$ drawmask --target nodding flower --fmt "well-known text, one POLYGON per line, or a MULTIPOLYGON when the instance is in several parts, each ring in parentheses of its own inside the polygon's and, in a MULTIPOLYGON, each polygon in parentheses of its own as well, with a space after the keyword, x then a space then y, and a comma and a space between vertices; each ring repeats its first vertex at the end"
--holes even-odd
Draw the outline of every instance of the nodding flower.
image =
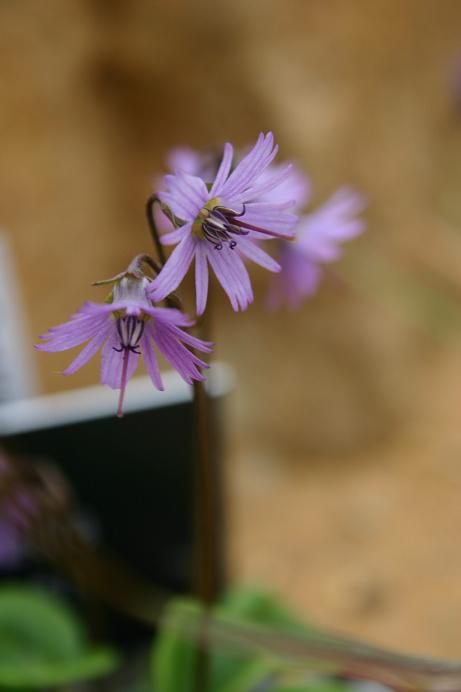
POLYGON ((151 279, 139 272, 130 269, 114 278, 112 291, 104 305, 88 301, 65 323, 52 328, 40 338, 43 342, 36 346, 37 350, 53 352, 67 350, 87 342, 85 346, 63 374, 68 375, 73 374, 89 361, 98 351, 102 349, 101 383, 120 391, 117 415, 122 416, 125 391, 128 382, 136 370, 141 354, 148 372, 155 387, 160 390, 164 389, 156 355, 156 348, 189 385, 195 380, 205 380, 202 370, 209 366, 189 349, 207 353, 211 351, 212 345, 193 336, 182 329, 193 324, 186 314, 177 309, 168 307, 157 307, 147 293, 151 279))

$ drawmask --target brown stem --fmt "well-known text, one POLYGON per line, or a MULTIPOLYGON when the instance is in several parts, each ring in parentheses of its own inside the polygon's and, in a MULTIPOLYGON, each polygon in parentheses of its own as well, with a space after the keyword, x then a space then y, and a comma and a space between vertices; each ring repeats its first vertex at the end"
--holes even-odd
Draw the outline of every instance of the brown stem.
POLYGON ((159 261, 162 266, 165 264, 166 260, 165 252, 157 229, 154 217, 154 206, 156 203, 160 204, 160 200, 158 199, 157 195, 153 194, 148 199, 146 203, 146 215, 151 235, 158 257, 159 261))
MULTIPOLYGON (((212 607, 216 600, 222 585, 221 561, 219 553, 220 540, 220 511, 221 503, 218 496, 219 480, 217 476, 217 461, 214 452, 215 440, 212 434, 214 418, 210 399, 202 382, 194 381, 193 390, 194 434, 194 472, 193 493, 194 515, 194 580, 193 589, 199 600, 204 604, 207 611, 212 607)), ((208 649, 203 644, 198 653, 195 680, 195 692, 207 692, 210 686, 210 662, 208 649)), ((164 250, 160 240, 153 213, 155 203, 160 202, 154 194, 147 200, 146 213, 152 238, 161 264, 166 262, 164 250)), ((204 334, 208 326, 205 318, 199 323, 200 337, 209 339, 209 334, 204 334)), ((167 304, 171 304, 171 299, 167 299, 167 304)))
MULTIPOLYGON (((193 386, 194 398, 194 425, 196 455, 195 464, 195 540, 196 554, 195 577, 195 591, 203 603, 210 608, 215 602, 223 585, 222 539, 222 499, 220 495, 220 483, 218 463, 215 414, 214 407, 203 382, 195 381, 193 386)), ((210 313, 208 304, 206 315, 197 326, 197 337, 209 341, 210 313)))

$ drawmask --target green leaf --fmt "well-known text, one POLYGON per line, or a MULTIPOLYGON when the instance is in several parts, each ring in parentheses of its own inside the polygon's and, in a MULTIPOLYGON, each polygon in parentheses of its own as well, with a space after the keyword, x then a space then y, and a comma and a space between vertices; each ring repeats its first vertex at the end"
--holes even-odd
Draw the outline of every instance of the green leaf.
POLYGON ((80 622, 72 611, 63 603, 39 589, 20 585, 11 585, 0 588, 0 689, 3 687, 16 689, 65 684, 88 679, 106 674, 113 670, 117 663, 117 658, 112 650, 104 648, 90 648, 80 622))
MULTIPOLYGON (((152 679, 156 692, 191 692, 194 688, 194 675, 197 658, 197 650, 194 644, 167 627, 158 634, 152 656, 152 679)), ((287 609, 271 596, 256 589, 240 589, 231 590, 214 612, 220 617, 239 623, 252 623, 301 634, 310 631, 309 627, 300 621, 287 609)), ((210 655, 211 683, 211 692, 246 692, 256 686, 274 673, 279 668, 279 661, 262 656, 238 653, 212 651, 210 655)), ((171 604, 170 613, 177 612, 179 616, 186 611, 199 617, 201 612, 200 606, 191 601, 178 600, 171 604)))
MULTIPOLYGON (((154 689, 159 692, 191 692, 193 676, 197 660, 197 648, 184 638, 180 638, 175 633, 166 629, 158 633, 152 655, 151 666, 151 672, 154 689)), ((201 609, 191 601, 177 599, 169 606, 174 609, 179 608, 193 609, 193 612, 199 615, 201 609)))
POLYGON ((303 684, 274 686, 271 692, 353 692, 354 688, 350 683, 344 681, 331 679, 324 679, 316 678, 309 682, 303 684))

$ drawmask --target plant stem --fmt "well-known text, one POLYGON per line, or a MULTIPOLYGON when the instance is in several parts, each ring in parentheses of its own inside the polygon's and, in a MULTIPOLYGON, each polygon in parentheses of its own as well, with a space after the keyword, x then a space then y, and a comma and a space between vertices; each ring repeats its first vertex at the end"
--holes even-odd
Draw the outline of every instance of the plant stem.
POLYGON ((154 206, 156 203, 160 204, 158 197, 154 194, 149 197, 146 203, 146 216, 151 235, 158 257, 161 267, 166 263, 166 258, 163 246, 160 240, 160 238, 154 217, 154 206))
MULTIPOLYGON (((221 513, 221 499, 218 492, 220 485, 217 473, 217 459, 215 453, 216 438, 214 434, 214 417, 210 399, 203 382, 194 381, 193 388, 194 434, 194 471, 193 494, 194 516, 194 578, 193 591, 205 607, 205 617, 216 601, 222 584, 222 561, 220 553, 221 513)), ((196 692, 207 692, 210 684, 210 666, 209 653, 203 643, 197 658, 195 685, 196 692)), ((146 213, 152 237, 161 265, 166 261, 165 255, 154 219, 154 206, 158 199, 154 194, 147 200, 146 213)), ((208 319, 202 319, 198 327, 201 338, 209 339, 207 331, 209 324, 208 319)), ((172 306, 177 307, 176 301, 171 301, 172 306)))
POLYGON ((202 382, 194 382, 194 412, 196 459, 195 470, 195 515, 196 579, 195 590, 201 601, 208 607, 213 605, 217 598, 222 581, 219 566, 219 535, 220 523, 217 488, 218 482, 216 475, 215 460, 213 452, 213 443, 210 425, 211 421, 210 400, 202 382))

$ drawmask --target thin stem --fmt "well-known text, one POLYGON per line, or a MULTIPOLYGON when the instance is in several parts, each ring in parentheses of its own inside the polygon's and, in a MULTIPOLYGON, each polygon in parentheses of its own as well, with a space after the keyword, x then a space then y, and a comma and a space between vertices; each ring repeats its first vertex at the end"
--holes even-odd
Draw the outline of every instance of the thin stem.
POLYGON ((154 206, 156 203, 160 204, 160 200, 158 199, 157 195, 153 194, 148 199, 146 203, 146 215, 152 239, 161 265, 165 265, 166 259, 165 252, 157 229, 154 217, 154 206))
POLYGON ((210 402, 202 382, 194 382, 194 409, 196 446, 197 454, 196 462, 195 495, 196 499, 195 514, 195 541, 196 547, 195 590, 201 601, 208 607, 212 606, 216 600, 219 592, 221 579, 219 571, 218 540, 219 520, 218 522, 219 508, 217 504, 217 482, 211 445, 209 425, 210 413, 210 402))
MULTIPOLYGON (((193 387, 194 433, 195 441, 194 490, 194 544, 195 548, 194 581, 194 591, 204 606, 203 626, 205 630, 210 611, 217 599, 222 584, 221 563, 219 552, 221 507, 218 496, 219 485, 212 427, 213 422, 211 402, 203 382, 194 380, 193 387)), ((210 653, 206 641, 202 639, 196 661, 194 692, 207 692, 211 689, 210 668, 210 653)), ((198 326, 199 338, 208 338, 207 327, 208 313, 198 326)))
MULTIPOLYGON (((216 600, 222 585, 221 564, 219 552, 220 528, 220 505, 218 494, 219 483, 212 431, 213 418, 210 399, 202 382, 194 381, 193 388, 194 434, 194 474, 193 493, 194 515, 194 592, 205 607, 205 616, 216 600)), ((207 645, 203 644, 198 654, 195 678, 195 692, 207 692, 210 686, 210 660, 207 645)), ((152 238, 161 264, 165 263, 166 259, 154 218, 154 205, 160 201, 153 194, 146 203, 146 214, 152 238)), ((200 335, 209 339, 209 334, 204 334, 209 326, 204 318, 199 325, 200 335)), ((170 295, 167 299, 167 304, 178 308, 178 300, 170 295)))

